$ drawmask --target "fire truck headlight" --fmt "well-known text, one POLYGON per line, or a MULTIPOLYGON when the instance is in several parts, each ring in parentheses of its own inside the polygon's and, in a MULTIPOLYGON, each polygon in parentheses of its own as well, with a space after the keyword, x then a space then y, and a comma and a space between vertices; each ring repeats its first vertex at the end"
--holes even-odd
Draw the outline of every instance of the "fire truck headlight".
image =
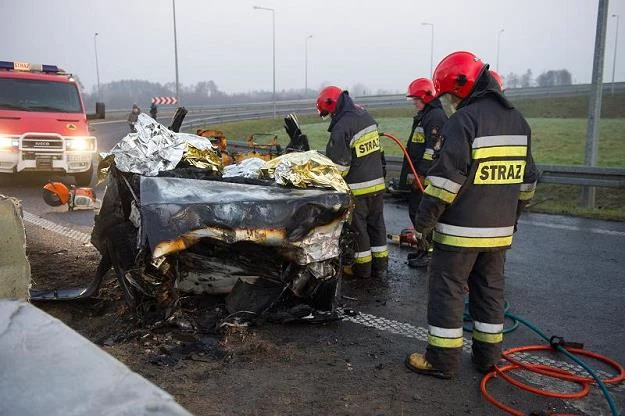
POLYGON ((95 150, 95 141, 93 138, 83 137, 78 137, 76 138, 66 139, 66 144, 67 150, 72 151, 91 151, 95 150))
POLYGON ((7 136, 1 136, 0 134, 0 150, 13 150, 18 148, 19 146, 19 140, 17 137, 7 136))

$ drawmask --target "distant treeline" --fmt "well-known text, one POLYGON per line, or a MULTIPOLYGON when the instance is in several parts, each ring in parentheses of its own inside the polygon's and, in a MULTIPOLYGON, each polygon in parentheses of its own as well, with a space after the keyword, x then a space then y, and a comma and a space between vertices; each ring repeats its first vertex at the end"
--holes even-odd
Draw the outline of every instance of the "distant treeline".
MULTIPOLYGON (((101 85, 102 100, 108 109, 120 109, 129 108, 135 103, 145 110, 149 107, 152 97, 159 96, 175 96, 175 83, 162 84, 143 80, 120 80, 101 85)), ((272 100, 272 91, 266 91, 262 90, 243 93, 228 94, 220 90, 213 80, 190 85, 180 85, 180 97, 184 106, 195 106, 229 104, 234 104, 250 102, 266 102, 272 100)), ((324 84, 318 89, 297 89, 281 90, 276 92, 276 100, 293 100, 307 98, 315 98, 319 89, 328 84, 324 84)), ((372 91, 362 84, 354 84, 349 90, 352 95, 359 96, 375 94, 396 94, 400 91, 380 90, 372 91)), ((95 108, 95 102, 99 101, 97 88, 95 86, 90 93, 83 91, 83 99, 88 109, 95 108)))
MULTIPOLYGON (((143 80, 122 80, 101 84, 102 100, 108 109, 120 109, 129 108, 135 103, 145 110, 149 106, 153 96, 175 96, 175 83, 162 84, 143 80)), ((272 100, 272 92, 263 90, 229 94, 219 89, 213 80, 190 85, 180 85, 180 97, 184 106, 195 106, 229 104, 252 102, 266 102, 272 100)), ((504 88, 520 88, 538 86, 570 85, 572 81, 571 73, 567 69, 545 71, 535 78, 529 68, 524 74, 520 75, 511 72, 504 76, 504 88)), ((293 100, 307 98, 314 98, 319 90, 329 83, 323 83, 316 89, 297 89, 281 90, 276 92, 276 100, 293 100)), ((373 90, 361 83, 356 83, 348 88, 352 96, 395 94, 401 93, 405 90, 373 90)), ((88 109, 95 109, 95 101, 99 101, 97 88, 94 87, 90 93, 83 92, 83 98, 88 109)))
POLYGON ((536 86, 539 87, 543 87, 565 85, 572 85, 572 75, 567 69, 553 70, 546 71, 542 73, 534 79, 531 69, 527 69, 525 73, 521 75, 511 72, 504 76, 504 88, 524 88, 536 86))

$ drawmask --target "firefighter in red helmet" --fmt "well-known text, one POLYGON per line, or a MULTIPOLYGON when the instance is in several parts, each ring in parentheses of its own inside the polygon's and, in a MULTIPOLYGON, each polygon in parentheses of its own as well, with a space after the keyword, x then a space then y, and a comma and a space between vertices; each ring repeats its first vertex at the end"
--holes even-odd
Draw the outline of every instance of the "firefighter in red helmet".
POLYGON ((499 87, 502 92, 506 89, 504 89, 503 80, 500 74, 494 70, 491 69, 490 72, 491 75, 495 80, 499 86, 499 87))
POLYGON ((329 127, 330 137, 326 147, 326 155, 334 162, 350 188, 355 200, 355 207, 352 219, 352 226, 356 233, 353 266, 345 272, 359 278, 368 278, 372 275, 382 277, 386 275, 388 264, 388 252, 386 244, 386 232, 383 213, 383 196, 385 185, 381 155, 380 140, 377 124, 364 108, 354 104, 347 91, 335 86, 328 86, 321 91, 317 99, 317 109, 321 118, 332 117, 329 127))
MULTIPOLYGON (((447 118, 440 102, 435 96, 435 90, 432 81, 426 78, 418 78, 410 83, 406 97, 413 102, 418 114, 414 117, 411 131, 406 148, 417 173, 422 184, 435 156, 441 145, 440 132, 447 118)), ((409 170, 407 160, 403 160, 402 175, 406 174, 406 183, 410 186, 409 207, 409 216, 411 221, 415 226, 415 219, 421 199, 421 192, 418 188, 413 173, 409 170)), ((429 263, 429 257, 428 248, 416 250, 408 254, 408 266, 413 267, 426 267, 429 263)))
POLYGON ((521 113, 508 102, 485 64, 474 54, 467 52, 455 52, 444 58, 437 66, 433 79, 437 94, 450 117, 441 132, 444 143, 427 176, 428 183, 416 217, 415 234, 419 239, 433 229, 434 250, 429 277, 428 322, 428 344, 425 354, 413 353, 406 356, 405 365, 415 372, 442 378, 453 378, 458 372, 463 341, 464 286, 469 287, 469 310, 473 320, 472 361, 480 372, 488 371, 500 358, 503 335, 504 309, 504 254, 511 244, 519 213, 534 194, 537 176, 531 153, 531 129, 521 113))

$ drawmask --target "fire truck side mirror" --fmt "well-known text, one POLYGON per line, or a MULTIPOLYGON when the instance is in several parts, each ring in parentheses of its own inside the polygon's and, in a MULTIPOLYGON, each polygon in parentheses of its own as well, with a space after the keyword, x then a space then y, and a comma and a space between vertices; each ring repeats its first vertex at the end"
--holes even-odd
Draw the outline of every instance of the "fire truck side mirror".
POLYGON ((88 120, 99 119, 104 119, 105 117, 105 104, 102 102, 96 102, 96 109, 95 114, 87 114, 87 118, 88 120))

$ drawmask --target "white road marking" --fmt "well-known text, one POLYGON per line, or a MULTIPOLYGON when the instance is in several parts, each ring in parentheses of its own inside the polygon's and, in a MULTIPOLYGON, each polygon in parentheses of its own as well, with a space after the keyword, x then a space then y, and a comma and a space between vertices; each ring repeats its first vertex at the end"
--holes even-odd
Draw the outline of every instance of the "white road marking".
POLYGON ((599 234, 619 236, 625 236, 625 232, 621 231, 608 230, 599 228, 590 228, 580 227, 572 225, 560 224, 555 224, 537 221, 529 220, 519 220, 519 224, 523 224, 549 228, 577 231, 587 232, 599 234))
MULTIPOLYGON (((344 310, 340 310, 339 314, 344 320, 371 328, 427 342, 428 329, 414 325, 359 312, 356 315, 352 314, 347 314, 344 310)), ((574 363, 555 360, 536 354, 522 353, 513 354, 518 359, 522 362, 547 365, 571 372, 577 375, 584 376, 588 375, 586 371, 580 366, 574 363)), ((462 350, 466 353, 471 353, 472 341, 464 336, 462 350)), ((625 383, 620 383, 617 385, 608 385, 608 388, 615 390, 625 390, 625 383)), ((614 375, 601 370, 597 370, 597 374, 603 378, 609 378, 614 375)))
MULTIPOLYGON (((343 310, 339 310, 339 314, 344 320, 371 328, 427 342, 428 329, 401 322, 364 313, 348 314, 343 310)), ((24 221, 37 225, 45 229, 73 239, 84 244, 90 244, 90 235, 82 232, 65 227, 31 213, 24 211, 23 216, 24 221)), ((530 363, 536 363, 550 366, 569 371, 578 375, 587 375, 586 371, 580 366, 576 364, 568 362, 554 360, 544 356, 530 354, 528 353, 518 353, 514 356, 523 362, 530 363)), ((472 343, 470 339, 463 337, 463 345, 462 350, 466 353, 471 353, 472 343)), ((615 390, 625 390, 625 383, 620 383, 617 385, 608 385, 608 388, 615 390)), ((604 378, 612 377, 612 375, 602 370, 597 370, 597 374, 604 378)))
POLYGON ((27 222, 38 226, 44 229, 49 230, 77 241, 84 244, 90 244, 90 235, 82 232, 65 227, 23 210, 23 219, 27 222))

